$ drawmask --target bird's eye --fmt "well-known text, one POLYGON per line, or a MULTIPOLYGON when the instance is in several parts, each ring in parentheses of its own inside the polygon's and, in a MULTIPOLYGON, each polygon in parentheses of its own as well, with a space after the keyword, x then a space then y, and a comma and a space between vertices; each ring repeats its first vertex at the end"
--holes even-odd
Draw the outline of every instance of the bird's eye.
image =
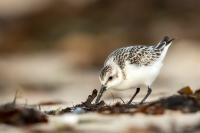
POLYGON ((111 76, 107 79, 110 81, 114 78, 111 76))

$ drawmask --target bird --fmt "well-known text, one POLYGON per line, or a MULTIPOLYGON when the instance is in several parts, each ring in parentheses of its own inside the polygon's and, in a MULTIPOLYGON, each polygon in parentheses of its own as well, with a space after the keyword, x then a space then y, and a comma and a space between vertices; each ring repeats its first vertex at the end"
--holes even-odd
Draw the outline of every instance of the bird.
POLYGON ((100 71, 99 77, 101 85, 101 87, 95 102, 97 105, 101 99, 101 98, 105 91, 112 89, 115 90, 119 90, 136 89, 135 93, 133 95, 129 101, 126 104, 130 105, 134 99, 140 91, 140 88, 143 87, 147 88, 147 92, 145 96, 141 101, 140 104, 143 104, 152 92, 152 88, 151 87, 157 76, 158 76, 163 65, 163 61, 167 54, 168 50, 172 43, 174 39, 175 38, 169 38, 168 36, 164 36, 162 40, 155 44, 151 45, 136 45, 119 48, 111 53, 107 58, 104 63, 103 67, 100 71))

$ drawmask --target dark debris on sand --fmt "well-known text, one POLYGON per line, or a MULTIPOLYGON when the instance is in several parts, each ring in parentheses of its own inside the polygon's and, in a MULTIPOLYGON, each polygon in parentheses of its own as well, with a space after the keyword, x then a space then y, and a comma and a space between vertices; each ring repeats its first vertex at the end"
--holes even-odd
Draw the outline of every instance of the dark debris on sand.
POLYGON ((23 126, 35 124, 40 123, 44 123, 48 122, 47 115, 43 113, 42 112, 35 109, 19 105, 18 105, 14 103, 7 103, 9 104, 1 105, 0 108, 0 123, 2 123, 10 125, 19 126, 23 126))
POLYGON ((93 102, 97 95, 97 89, 93 90, 92 94, 88 96, 87 100, 86 101, 72 107, 68 107, 60 111, 55 111, 55 110, 47 112, 46 113, 50 115, 57 115, 67 113, 74 113, 78 114, 90 112, 96 112, 104 114, 129 114, 142 113, 146 114, 159 115, 164 114, 166 110, 171 110, 180 111, 184 113, 191 113, 195 112, 200 111, 200 90, 195 91, 194 93, 190 87, 186 87, 177 92, 180 94, 178 94, 164 98, 142 105, 136 104, 138 105, 129 105, 118 103, 117 103, 113 105, 106 105, 104 101, 101 101, 101 102, 97 104, 93 104, 93 102))
POLYGON ((86 101, 81 103, 81 104, 76 105, 72 107, 68 107, 60 111, 53 110, 53 111, 46 112, 47 114, 54 115, 58 114, 71 113, 79 113, 94 112, 99 110, 105 107, 105 103, 106 102, 102 101, 97 104, 92 104, 92 103, 97 96, 98 91, 95 89, 94 89, 91 95, 89 95, 86 101))

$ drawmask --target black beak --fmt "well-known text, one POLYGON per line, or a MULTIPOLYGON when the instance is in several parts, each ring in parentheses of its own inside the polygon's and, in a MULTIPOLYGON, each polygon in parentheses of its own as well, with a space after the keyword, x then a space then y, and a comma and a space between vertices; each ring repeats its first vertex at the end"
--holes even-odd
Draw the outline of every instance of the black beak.
POLYGON ((106 90, 106 86, 102 85, 96 100, 95 103, 96 104, 98 104, 103 94, 106 90))

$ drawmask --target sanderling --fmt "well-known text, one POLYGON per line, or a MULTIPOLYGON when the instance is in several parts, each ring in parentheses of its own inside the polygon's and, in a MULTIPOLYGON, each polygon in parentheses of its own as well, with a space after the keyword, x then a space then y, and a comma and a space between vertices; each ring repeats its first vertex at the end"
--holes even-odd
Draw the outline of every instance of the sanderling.
POLYGON ((104 66, 101 70, 100 75, 101 88, 95 103, 99 102, 102 96, 102 95, 106 90, 111 89, 125 90, 127 89, 136 88, 136 91, 127 104, 131 104, 132 101, 139 92, 140 91, 140 87, 144 86, 148 88, 147 94, 145 96, 141 101, 140 103, 142 104, 152 92, 151 85, 158 75, 163 64, 163 61, 169 48, 172 43, 173 39, 168 38, 170 37, 165 36, 158 44, 149 46, 139 45, 120 48, 114 51, 109 55, 104 64, 104 66))

